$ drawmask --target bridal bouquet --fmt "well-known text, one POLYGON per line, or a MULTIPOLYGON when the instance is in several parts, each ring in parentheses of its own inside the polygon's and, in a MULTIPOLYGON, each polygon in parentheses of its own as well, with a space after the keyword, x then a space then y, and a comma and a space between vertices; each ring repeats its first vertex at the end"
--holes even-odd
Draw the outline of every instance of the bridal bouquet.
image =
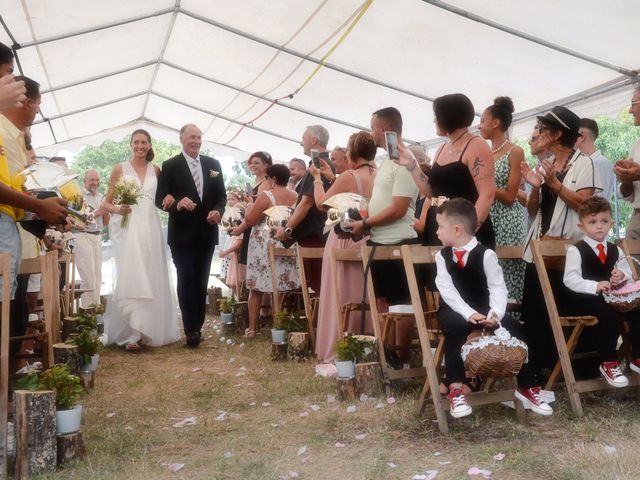
MULTIPOLYGON (((142 195, 140 188, 134 180, 125 180, 122 176, 114 186, 113 199, 114 197, 113 203, 117 205, 137 205, 139 199, 142 195)), ((129 218, 128 214, 122 215, 121 225, 124 229, 127 227, 129 218)))

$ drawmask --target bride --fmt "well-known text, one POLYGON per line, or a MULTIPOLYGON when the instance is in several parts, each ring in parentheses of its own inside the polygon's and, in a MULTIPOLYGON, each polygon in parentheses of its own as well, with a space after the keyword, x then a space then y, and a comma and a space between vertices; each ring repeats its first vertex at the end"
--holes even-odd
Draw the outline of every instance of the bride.
POLYGON ((125 347, 127 351, 140 351, 140 345, 159 346, 177 341, 179 337, 174 296, 170 284, 166 254, 166 243, 163 239, 159 218, 154 204, 159 168, 150 162, 154 157, 150 135, 146 130, 138 129, 131 136, 132 159, 116 165, 111 174, 108 193, 103 207, 113 215, 109 224, 109 231, 116 267, 113 293, 107 304, 105 319, 105 329, 109 343, 125 347), (114 205, 114 187, 122 177, 126 182, 136 182, 142 196, 138 198, 136 205, 114 205), (122 221, 125 215, 129 217, 124 226, 122 221))

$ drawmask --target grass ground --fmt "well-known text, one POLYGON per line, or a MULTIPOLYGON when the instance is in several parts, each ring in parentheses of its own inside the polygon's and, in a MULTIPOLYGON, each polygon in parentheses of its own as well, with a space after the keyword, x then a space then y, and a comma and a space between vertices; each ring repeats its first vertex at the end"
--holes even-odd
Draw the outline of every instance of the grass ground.
POLYGON ((528 413, 527 425, 518 424, 513 411, 501 406, 478 407, 470 417, 451 422, 451 436, 440 435, 430 411, 418 417, 413 406, 418 393, 414 387, 397 394, 395 403, 387 403, 386 398, 349 404, 327 400, 335 391, 335 380, 314 376, 313 364, 274 363, 269 360, 270 344, 265 336, 231 346, 221 342, 208 325, 210 336, 197 350, 188 350, 178 344, 131 355, 114 348, 102 352, 95 388, 84 399, 84 433, 88 456, 42 479, 272 479, 289 478, 312 479, 409 479, 428 470, 438 470, 437 479, 463 479, 471 466, 492 471, 492 479, 640 479, 636 450, 640 437, 640 414, 637 389, 585 397, 585 417, 574 418, 563 395, 559 395, 553 418, 544 418, 528 413), (177 428, 173 425, 188 417, 196 417, 196 424, 177 428), (168 464, 185 464, 177 473, 170 472, 168 464), (492 458, 500 452, 506 454, 502 461, 492 458), (347 406, 356 405, 356 412, 348 413, 347 406), (615 447, 615 453, 606 453, 605 447, 615 447))

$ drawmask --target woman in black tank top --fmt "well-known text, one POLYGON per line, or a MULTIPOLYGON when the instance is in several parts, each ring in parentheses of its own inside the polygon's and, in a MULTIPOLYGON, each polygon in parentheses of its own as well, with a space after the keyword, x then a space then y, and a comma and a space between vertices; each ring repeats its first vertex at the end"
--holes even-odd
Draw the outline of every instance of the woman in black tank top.
POLYGON ((481 223, 476 235, 479 242, 491 249, 495 249, 495 237, 489 214, 495 191, 495 173, 493 156, 489 147, 482 139, 471 134, 468 129, 474 118, 474 109, 470 100, 464 94, 451 94, 436 98, 434 102, 434 111, 438 134, 450 139, 439 149, 433 162, 429 179, 434 197, 442 196, 450 198, 464 198, 474 203, 481 223))

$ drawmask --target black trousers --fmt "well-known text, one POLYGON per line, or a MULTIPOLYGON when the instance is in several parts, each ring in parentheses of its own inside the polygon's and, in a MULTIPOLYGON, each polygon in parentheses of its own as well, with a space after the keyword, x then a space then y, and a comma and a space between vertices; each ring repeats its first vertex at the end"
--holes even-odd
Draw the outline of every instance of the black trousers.
MULTIPOLYGON (((438 309, 437 316, 439 326, 445 336, 444 347, 446 376, 445 381, 446 386, 452 383, 464 383, 466 379, 464 364, 461 354, 462 347, 467 340, 468 335, 475 329, 482 328, 468 322, 460 315, 447 306, 438 309)), ((522 388, 530 388, 538 385, 531 362, 526 362, 518 374, 518 386, 522 388)), ((523 326, 509 315, 505 315, 501 322, 502 326, 509 331, 512 336, 526 342, 523 326)))
POLYGON ((212 258, 215 247, 215 243, 197 242, 192 242, 185 245, 171 246, 171 251, 177 274, 177 294, 182 317, 185 335, 200 332, 205 318, 207 288, 212 258))

